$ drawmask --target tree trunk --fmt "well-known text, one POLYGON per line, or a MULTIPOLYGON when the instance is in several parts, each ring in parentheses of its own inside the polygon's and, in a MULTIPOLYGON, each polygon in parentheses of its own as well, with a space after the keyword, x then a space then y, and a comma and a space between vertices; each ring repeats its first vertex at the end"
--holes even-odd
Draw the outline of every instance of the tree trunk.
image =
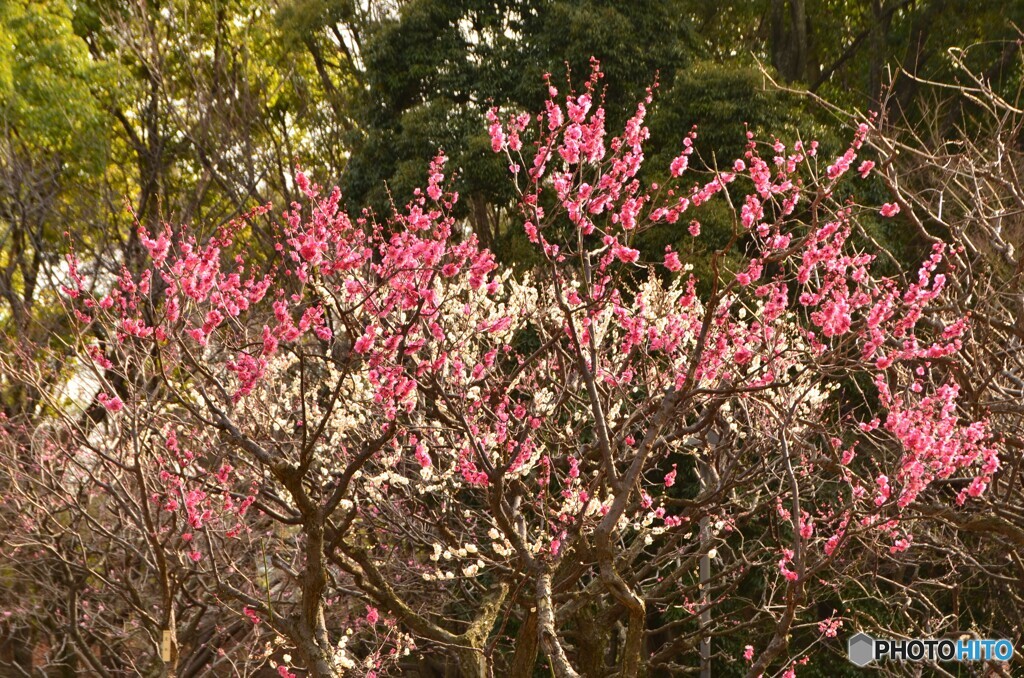
POLYGON ((477 193, 470 196, 469 200, 471 207, 470 219, 473 230, 477 235, 482 246, 488 248, 493 248, 494 239, 497 235, 496 231, 492 226, 490 215, 488 213, 488 204, 485 197, 477 193))
POLYGON ((710 558, 707 554, 710 544, 711 531, 709 518, 706 516, 701 519, 700 528, 700 536, 702 555, 700 560, 699 569, 700 594, 701 598, 700 603, 703 608, 700 615, 700 624, 702 632, 702 637, 700 641, 701 678, 711 678, 711 636, 710 631, 711 617, 709 589, 711 576, 711 569, 710 558))
POLYGON ((536 608, 534 608, 525 618, 516 639, 516 643, 510 673, 511 678, 532 678, 538 652, 538 641, 536 608))
POLYGON ((333 651, 328 636, 324 614, 324 591, 328 581, 324 548, 324 522, 321 511, 307 511, 304 529, 307 541, 305 548, 306 565, 302 585, 301 609, 297 625, 299 651, 310 675, 314 678, 335 678, 340 675, 331 657, 333 651))
POLYGON ((538 637, 539 643, 544 649, 549 661, 553 674, 558 678, 579 678, 579 674, 574 669, 568 659, 561 644, 555 625, 555 618, 552 603, 552 577, 550 572, 543 572, 537 578, 536 594, 538 623, 538 637))
POLYGON ((874 16, 874 24, 871 30, 871 55, 869 69, 868 100, 868 110, 880 111, 884 69, 888 56, 886 45, 891 24, 892 13, 883 11, 881 0, 873 0, 872 9, 874 16))
POLYGON ((490 674, 488 662, 481 648, 464 647, 456 650, 455 654, 458 664, 458 671, 460 678, 489 678, 490 674))
MULTIPOLYGON (((705 516, 701 519, 700 526, 701 557, 699 567, 699 573, 700 591, 702 611, 700 617, 700 625, 703 633, 700 642, 701 672, 701 678, 710 678, 712 674, 711 665, 711 626, 712 618, 710 604, 711 559, 709 553, 712 535, 709 516, 705 516)), ((710 463, 698 463, 701 494, 705 494, 717 485, 717 478, 710 463)))
POLYGON ((772 63, 782 78, 789 82, 796 81, 806 77, 809 48, 805 0, 772 0, 770 18, 772 63))
POLYGON ((308 671, 308 675, 314 678, 337 678, 341 675, 337 670, 327 654, 327 650, 321 647, 313 635, 307 635, 304 631, 300 642, 297 647, 300 656, 308 671))
POLYGON ((583 608, 575 617, 577 629, 578 661, 581 675, 587 678, 603 678, 606 674, 606 656, 612 625, 599 621, 603 616, 599 616, 591 609, 583 608))

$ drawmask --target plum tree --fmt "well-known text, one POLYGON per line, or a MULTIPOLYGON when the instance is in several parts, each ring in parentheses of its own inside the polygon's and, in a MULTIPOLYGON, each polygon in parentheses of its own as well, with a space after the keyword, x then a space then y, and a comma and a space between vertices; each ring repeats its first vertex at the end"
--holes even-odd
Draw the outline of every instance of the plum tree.
MULTIPOLYGON (((964 416, 954 371, 970 319, 941 304, 951 270, 940 242, 917 270, 886 278, 872 273, 873 255, 855 246, 859 219, 898 211, 837 198, 837 188, 874 171, 859 155, 871 126, 862 123, 843 155, 821 162, 816 142, 748 139, 743 155, 717 171, 690 169, 698 132, 685 132, 663 185, 640 182, 651 90, 617 137, 607 136, 596 62, 589 80, 563 95, 550 83, 543 112, 493 109, 488 115, 491 148, 505 158, 524 230, 541 263, 528 271, 503 266, 453 214, 457 201, 441 153, 431 162, 425 188, 385 220, 343 212, 340 193, 294 175, 303 199, 283 212, 275 261, 266 266, 239 247, 240 218, 205 240, 183 231, 138 229, 149 262, 143 271, 105 277, 92 262, 69 255, 64 299, 78 320, 76 389, 109 413, 100 426, 86 427, 64 391, 51 426, 4 440, 11 510, 4 560, 38 556, 63 577, 38 584, 74 590, 75 601, 54 613, 73 632, 66 642, 98 673, 171 671, 191 675, 212 666, 251 665, 253 652, 284 674, 377 676, 393 670, 433 675, 443 664, 465 676, 531 675, 540 660, 557 676, 672 674, 714 664, 755 677, 771 669, 792 674, 849 622, 899 608, 883 581, 861 575, 913 546, 922 524, 908 510, 925 497, 953 511, 983 495, 1000 467, 1000 445, 984 416, 964 416), (670 248, 656 261, 644 261, 635 239, 656 225, 673 225, 698 240, 702 210, 717 204, 732 213, 732 239, 712 259, 702 293, 684 252, 670 248), (819 618, 817 600, 850 601, 819 618), (138 638, 114 630, 138 624, 138 638), (173 652, 161 655, 165 630, 173 652)), ((12 605, 15 620, 35 613, 12 605)))

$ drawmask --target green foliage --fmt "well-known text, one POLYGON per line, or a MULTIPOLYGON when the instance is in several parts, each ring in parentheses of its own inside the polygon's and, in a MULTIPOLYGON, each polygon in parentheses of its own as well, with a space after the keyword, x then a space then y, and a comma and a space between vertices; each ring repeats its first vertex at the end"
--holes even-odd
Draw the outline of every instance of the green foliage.
POLYGON ((695 125, 698 132, 698 153, 706 167, 729 168, 733 159, 742 157, 747 141, 745 134, 748 128, 762 140, 772 140, 767 135, 796 139, 798 135, 829 133, 824 125, 815 120, 814 113, 800 98, 766 87, 765 77, 754 67, 701 60, 678 72, 674 81, 659 94, 651 119, 652 137, 656 150, 649 164, 664 171, 681 149, 682 138, 695 125))
POLYGON ((93 97, 93 91, 102 85, 105 73, 90 60, 87 48, 74 32, 71 10, 66 3, 54 0, 12 0, 0 8, 0 83, 0 116, 19 142, 34 152, 49 155, 56 154, 80 171, 95 172, 102 168, 108 138, 104 113, 93 97))
POLYGON ((670 1, 650 0, 635 3, 589 2, 501 2, 416 0, 403 5, 398 15, 381 22, 373 32, 364 54, 369 95, 362 113, 362 130, 343 180, 349 205, 371 205, 379 211, 387 209, 388 195, 381 186, 387 184, 396 203, 407 201, 414 186, 421 183, 426 164, 438 148, 444 149, 460 177, 459 189, 465 196, 479 196, 491 203, 507 203, 510 197, 504 162, 490 153, 482 114, 493 104, 517 110, 535 110, 543 105, 545 73, 554 85, 564 88, 569 74, 578 82, 589 75, 591 56, 601 61, 612 130, 631 114, 630 108, 658 76, 671 79, 685 61, 686 27, 670 1), (653 43, 650 36, 656 33, 665 38, 653 43))

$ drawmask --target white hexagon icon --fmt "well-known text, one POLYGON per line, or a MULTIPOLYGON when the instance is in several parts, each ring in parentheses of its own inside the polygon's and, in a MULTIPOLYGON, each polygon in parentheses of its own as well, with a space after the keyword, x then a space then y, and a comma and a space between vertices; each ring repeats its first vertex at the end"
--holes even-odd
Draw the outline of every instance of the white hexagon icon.
POLYGON ((848 655, 850 662, 859 667, 863 667, 874 661, 874 641, 872 637, 863 632, 859 632, 848 640, 848 655))

